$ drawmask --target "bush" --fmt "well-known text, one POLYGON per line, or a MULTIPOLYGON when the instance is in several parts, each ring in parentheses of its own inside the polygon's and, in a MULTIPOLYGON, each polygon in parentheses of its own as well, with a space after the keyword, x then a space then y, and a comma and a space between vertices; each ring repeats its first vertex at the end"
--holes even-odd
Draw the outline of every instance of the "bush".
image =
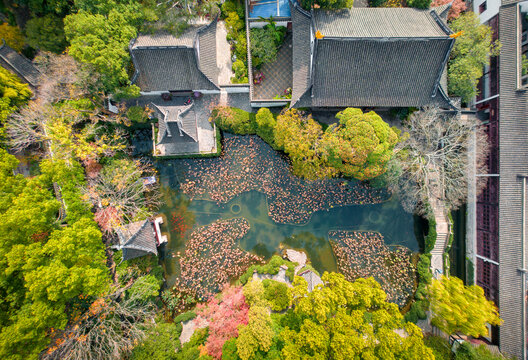
POLYGON ((292 298, 290 290, 287 285, 281 282, 276 281, 272 280, 263 280, 264 289, 264 298, 269 302, 270 306, 273 311, 280 311, 284 310, 290 306, 292 298))
POLYGON ((426 336, 424 340, 425 345, 433 350, 433 355, 434 353, 435 360, 451 360, 451 346, 447 340, 439 336, 426 336))
POLYGON ((278 273, 281 266, 285 265, 289 268, 286 270, 286 274, 291 281, 293 281, 294 274, 296 263, 294 263, 284 259, 277 255, 274 255, 267 264, 261 265, 253 265, 240 277, 238 281, 242 284, 246 284, 253 275, 254 271, 260 274, 268 274, 273 275, 278 273))
POLYGON ((235 338, 231 338, 225 342, 222 348, 222 360, 238 360, 240 359, 237 353, 236 340, 235 338))
POLYGON ((226 107, 216 107, 211 114, 211 118, 221 130, 240 135, 251 134, 256 134, 256 127, 255 114, 236 108, 226 107))
POLYGON ((258 68, 265 63, 275 62, 278 50, 284 39, 286 32, 286 28, 281 26, 277 27, 271 20, 270 23, 263 28, 255 28, 251 29, 250 33, 251 53, 253 66, 258 68))
POLYGON ((181 333, 181 324, 179 329, 175 324, 167 323, 163 323, 157 325, 149 330, 145 338, 142 343, 134 348, 131 355, 131 360, 142 360, 165 359, 176 359, 176 351, 181 348, 179 337, 181 333))
POLYGON ((162 281, 158 280, 154 275, 150 274, 148 275, 139 277, 134 283, 126 292, 128 297, 144 303, 154 300, 159 294, 162 283, 162 281))
POLYGON ((405 314, 404 319, 407 322, 411 322, 416 324, 419 320, 424 320, 427 318, 426 311, 426 302, 422 301, 415 301, 412 305, 409 311, 405 314))
POLYGON ((139 106, 131 106, 127 111, 127 118, 133 123, 143 123, 147 122, 148 118, 147 112, 145 111, 143 107, 139 106))
POLYGON ((271 112, 268 108, 260 108, 256 114, 257 134, 272 147, 275 148, 274 131, 276 124, 275 118, 271 112))
POLYGON ((433 216, 430 216, 428 220, 428 233, 426 237, 425 238, 425 245, 424 252, 426 253, 430 253, 433 249, 435 245, 437 237, 436 228, 436 222, 433 216))
POLYGON ((248 70, 246 65, 242 60, 238 59, 232 64, 232 69, 235 75, 231 80, 232 83, 247 83, 249 82, 248 77, 248 70))
POLYGON ((407 0, 407 5, 410 7, 412 7, 420 9, 427 9, 430 7, 431 1, 432 0, 407 0))
POLYGON ((196 318, 197 314, 193 311, 187 311, 189 312, 182 313, 175 317, 174 319, 174 323, 177 323, 186 322, 195 318, 196 318))

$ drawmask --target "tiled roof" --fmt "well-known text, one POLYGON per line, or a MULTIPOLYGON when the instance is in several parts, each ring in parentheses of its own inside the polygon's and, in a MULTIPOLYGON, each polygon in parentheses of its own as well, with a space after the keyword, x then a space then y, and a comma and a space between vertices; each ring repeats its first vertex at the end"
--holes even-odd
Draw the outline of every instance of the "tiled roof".
POLYGON ((524 280, 522 275, 523 263, 523 240, 526 247, 527 240, 525 236, 523 226, 526 219, 526 199, 523 205, 523 181, 528 181, 520 177, 528 175, 528 91, 518 90, 520 73, 518 63, 521 58, 520 18, 517 6, 513 6, 514 1, 504 1, 499 13, 499 38, 502 44, 499 60, 500 93, 499 102, 499 166, 500 170, 499 185, 499 281, 499 297, 500 315, 504 322, 500 327, 500 350, 522 360, 527 338, 523 335, 524 321, 522 314, 526 295, 523 291, 524 280))
POLYGON ((290 3, 291 10, 293 34, 292 49, 292 62, 293 80, 291 106, 293 106, 306 91, 308 89, 310 82, 310 33, 311 21, 309 13, 300 8, 296 3, 290 3))
POLYGON ((151 104, 152 108, 156 111, 158 119, 158 132, 157 143, 162 144, 188 142, 197 142, 198 138, 197 129, 197 121, 195 112, 192 108, 193 104, 185 106, 163 106, 151 104))
POLYGON ((138 71, 138 75, 135 82, 143 91, 195 90, 215 90, 218 88, 198 69, 195 51, 193 48, 189 48, 168 47, 166 48, 150 48, 146 49, 138 48, 132 50, 133 57, 135 66, 138 71))
POLYGON ((136 71, 133 80, 144 92, 157 91, 218 90, 218 70, 216 62, 216 19, 208 25, 204 26, 193 25, 178 38, 167 33, 161 33, 153 35, 139 35, 137 39, 133 40, 130 45, 130 50, 136 71))
POLYGON ((432 99, 437 80, 444 69, 444 61, 450 49, 452 38, 433 40, 403 40, 395 41, 363 40, 347 41, 324 39, 317 41, 312 106, 317 107, 333 107, 356 106, 398 107, 421 106, 434 103, 446 107, 447 101, 438 91, 432 99))
POLYGON ((202 26, 195 25, 191 25, 184 33, 177 37, 167 32, 161 32, 154 34, 140 34, 136 39, 132 47, 134 49, 144 47, 164 47, 168 46, 173 47, 179 46, 186 47, 193 47, 198 31, 202 26))
POLYGON ((205 74, 209 80, 218 85, 218 79, 219 69, 217 65, 216 40, 216 28, 217 22, 215 19, 213 22, 200 30, 198 34, 199 38, 199 46, 198 50, 199 58, 199 69, 205 74))
POLYGON ((420 10, 409 8, 352 8, 335 11, 323 10, 314 10, 314 15, 315 29, 321 32, 324 37, 342 37, 365 38, 373 37, 390 38, 398 37, 402 38, 414 37, 418 38, 429 37, 446 37, 447 35, 441 24, 438 23, 432 15, 433 10, 420 10))
POLYGON ((315 273, 311 270, 307 270, 298 275, 300 276, 306 280, 308 284, 308 292, 312 292, 318 284, 319 285, 324 285, 324 284, 321 278, 315 273))
POLYGON ((37 87, 39 83, 41 75, 39 71, 33 63, 25 57, 17 52, 11 48, 4 42, 0 47, 0 65, 10 71, 14 73, 18 76, 25 82, 33 87, 37 87))
POLYGON ((119 244, 117 247, 123 251, 123 261, 149 254, 149 253, 157 255, 157 245, 154 228, 150 220, 144 220, 121 226, 115 229, 119 239, 119 244))

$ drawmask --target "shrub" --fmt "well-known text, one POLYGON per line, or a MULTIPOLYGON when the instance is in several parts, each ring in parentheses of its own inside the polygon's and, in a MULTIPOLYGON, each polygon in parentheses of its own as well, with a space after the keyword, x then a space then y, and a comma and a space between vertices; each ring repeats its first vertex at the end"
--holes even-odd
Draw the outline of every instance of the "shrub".
POLYGON ((158 280, 153 274, 147 274, 149 275, 139 277, 134 283, 127 291, 127 296, 132 299, 136 299, 136 300, 144 303, 153 300, 160 295, 159 294, 162 283, 162 281, 158 280))
POLYGON ((131 106, 127 111, 127 118, 133 123, 144 123, 148 120, 148 116, 146 111, 145 111, 143 107, 139 106, 131 106))
POLYGON ((257 134, 265 141, 274 148, 275 148, 274 134, 274 130, 276 125, 276 121, 271 111, 267 108, 260 108, 256 114, 257 134))
POLYGON ((236 344, 236 340, 235 338, 231 338, 225 342, 222 348, 222 360, 239 360, 240 358, 238 357, 236 344))
POLYGON ((247 112, 238 108, 224 107, 219 106, 212 111, 211 118, 221 130, 236 134, 244 135, 247 134, 255 134, 256 127, 255 114, 247 112))
POLYGON ((172 359, 176 359, 176 351, 181 348, 179 338, 181 331, 181 324, 179 329, 175 324, 167 323, 163 323, 157 325, 149 330, 145 339, 141 343, 133 349, 131 356, 131 360, 172 359))
POLYGON ((253 265, 240 277, 238 281, 242 284, 246 284, 253 275, 254 271, 260 274, 268 274, 273 275, 278 273, 281 266, 285 265, 289 268, 286 270, 286 274, 291 281, 293 281, 294 274, 296 263, 291 262, 287 260, 281 258, 280 256, 274 255, 267 264, 261 265, 253 265))
POLYGON ((428 233, 426 237, 425 238, 425 243, 424 252, 426 253, 430 253, 433 249, 435 245, 437 236, 436 229, 436 222, 433 216, 430 216, 428 220, 428 233))
POLYGON ((20 30, 17 26, 12 26, 7 23, 2 23, 0 26, 0 39, 3 39, 6 43, 9 46, 18 52, 22 51, 25 45, 25 41, 24 36, 20 30))
POLYGON ((451 360, 451 346, 447 340, 439 336, 426 336, 424 340, 425 345, 432 349, 434 354, 435 360, 451 360))
POLYGON ((369 0, 369 6, 372 7, 383 7, 384 3, 385 5, 386 0, 369 0))
POLYGON ((289 307, 292 299, 291 292, 287 285, 281 282, 270 280, 264 280, 263 283, 265 288, 264 293, 264 298, 269 302, 270 306, 273 311, 281 311, 289 307))
POLYGON ((248 70, 246 65, 243 60, 238 59, 232 64, 232 69, 235 75, 231 80, 232 83, 248 83, 248 70))
POLYGON ((286 28, 281 26, 277 27, 271 20, 264 28, 255 28, 251 29, 250 33, 251 53, 253 66, 259 68, 262 64, 274 62, 279 48, 283 41, 286 33, 286 28))
POLYGON ((182 313, 175 317, 174 319, 174 323, 179 323, 188 321, 193 319, 196 318, 197 314, 193 311, 187 311, 189 312, 182 313))
POLYGON ((407 0, 407 5, 410 7, 412 7, 420 9, 427 9, 430 7, 431 1, 432 0, 407 0))

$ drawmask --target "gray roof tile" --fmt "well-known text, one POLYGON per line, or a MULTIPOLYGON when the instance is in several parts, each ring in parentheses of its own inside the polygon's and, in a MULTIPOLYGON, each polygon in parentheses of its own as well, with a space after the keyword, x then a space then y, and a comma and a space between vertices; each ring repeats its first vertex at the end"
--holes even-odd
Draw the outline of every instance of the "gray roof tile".
POLYGON ((4 44, 0 46, 0 65, 10 71, 14 73, 24 81, 33 87, 37 87, 39 84, 41 73, 33 63, 25 57, 14 50, 4 43, 4 44))
POLYGON ((447 105, 447 100, 438 91, 435 98, 431 97, 434 91, 437 80, 444 69, 444 60, 450 48, 452 40, 448 38, 435 40, 403 40, 395 41, 361 40, 348 41, 324 39, 317 41, 312 106, 319 107, 367 106, 392 107, 423 106, 429 104, 447 105))
POLYGON ((135 67, 139 71, 135 83, 144 91, 194 90, 216 90, 217 88, 198 68, 194 48, 188 48, 168 47, 166 48, 137 48, 132 50, 135 67))
POLYGON ((352 8, 335 11, 321 10, 314 10, 315 29, 320 31, 324 37, 359 37, 363 38, 368 37, 415 37, 419 38, 428 37, 447 37, 446 33, 431 14, 431 10, 420 10, 409 8, 352 8))
POLYGON ((310 37, 311 21, 309 13, 299 8, 296 3, 290 3, 293 32, 292 47, 293 55, 292 53, 293 80, 291 104, 294 105, 308 89, 310 82, 310 37))
POLYGON ((151 106, 157 114, 158 120, 158 136, 157 140, 158 144, 163 144, 187 142, 197 142, 198 138, 197 129, 197 121, 195 112, 193 109, 193 104, 185 106, 163 106, 151 104, 151 106))
POLYGON ((139 34, 132 46, 132 49, 140 48, 145 47, 164 47, 169 46, 174 47, 178 46, 189 47, 193 47, 198 31, 202 26, 195 25, 191 25, 184 33, 177 37, 167 32, 161 32, 154 34, 139 34))
POLYGON ((202 28, 199 32, 199 69, 205 74, 209 80, 218 85, 218 79, 219 69, 217 65, 216 40, 216 28, 217 22, 215 19, 212 23, 202 28))
POLYGON ((156 255, 157 255, 157 245, 154 228, 150 220, 145 220, 132 223, 116 228, 116 232, 118 236, 120 244, 119 245, 123 252, 123 261, 146 255, 150 253, 156 255))

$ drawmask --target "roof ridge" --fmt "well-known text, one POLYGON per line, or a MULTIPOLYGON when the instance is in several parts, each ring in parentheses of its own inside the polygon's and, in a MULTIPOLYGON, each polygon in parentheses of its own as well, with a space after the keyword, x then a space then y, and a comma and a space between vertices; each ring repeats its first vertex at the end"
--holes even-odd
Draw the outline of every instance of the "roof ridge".
MULTIPOLYGON (((201 68, 199 58, 199 52, 196 46, 196 44, 199 39, 200 34, 208 29, 214 23, 216 27, 216 24, 219 16, 217 13, 217 15, 213 21, 197 30, 193 44, 194 51, 195 53, 195 59, 196 65, 199 71, 219 90, 220 90, 219 86, 210 78, 207 76, 201 68)), ((216 33, 215 36, 216 38, 216 33)))
POLYGON ((130 248, 129 243, 136 238, 140 231, 142 231, 144 228, 149 222, 149 221, 150 220, 146 219, 137 231, 121 246, 124 247, 126 246, 130 248))

